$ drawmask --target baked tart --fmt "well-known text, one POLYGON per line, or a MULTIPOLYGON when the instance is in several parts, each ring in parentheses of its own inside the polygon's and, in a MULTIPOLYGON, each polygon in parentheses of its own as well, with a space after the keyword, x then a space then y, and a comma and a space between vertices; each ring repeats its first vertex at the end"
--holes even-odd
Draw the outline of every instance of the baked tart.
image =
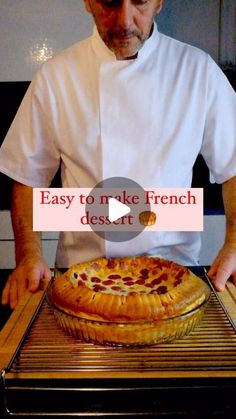
POLYGON ((169 341, 182 336, 190 331, 201 318, 210 295, 210 291, 207 284, 188 269, 173 262, 155 257, 139 257, 117 258, 111 259, 101 258, 94 261, 76 264, 65 273, 54 280, 50 289, 50 301, 55 309, 54 313, 61 326, 75 336, 86 340, 101 343, 136 345, 154 344, 160 342, 169 341))

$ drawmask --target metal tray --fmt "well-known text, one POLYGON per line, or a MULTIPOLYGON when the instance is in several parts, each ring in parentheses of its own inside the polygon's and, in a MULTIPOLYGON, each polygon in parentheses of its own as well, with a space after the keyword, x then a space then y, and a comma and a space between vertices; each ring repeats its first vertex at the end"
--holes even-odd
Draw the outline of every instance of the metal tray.
MULTIPOLYGON (((121 347, 103 346, 85 342, 66 333, 57 326, 52 309, 45 300, 45 289, 35 294, 26 294, 20 305, 13 313, 0 335, 0 365, 1 375, 0 398, 1 403, 0 410, 5 416, 14 417, 60 417, 71 418, 75 416, 81 417, 119 415, 130 416, 158 414, 172 417, 175 412, 179 417, 192 418, 212 418, 216 411, 220 414, 234 412, 234 396, 236 389, 236 334, 224 311, 213 293, 201 322, 189 335, 169 343, 140 347, 121 347), (195 402, 201 399, 201 404, 195 402)), ((234 321, 236 321, 236 288, 229 282, 225 292, 220 293, 220 297, 234 321)))

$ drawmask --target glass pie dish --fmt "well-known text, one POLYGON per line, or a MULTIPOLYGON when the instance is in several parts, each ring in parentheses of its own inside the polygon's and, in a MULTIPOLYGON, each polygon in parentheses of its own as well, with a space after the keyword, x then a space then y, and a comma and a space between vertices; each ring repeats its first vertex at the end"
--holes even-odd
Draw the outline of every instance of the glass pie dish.
POLYGON ((140 346, 151 345, 169 342, 182 337, 190 333, 201 320, 204 314, 207 305, 210 299, 211 291, 210 289, 206 292, 205 297, 198 306, 188 311, 183 314, 165 319, 157 320, 119 322, 91 319, 84 317, 78 317, 67 313, 54 305, 51 298, 51 286, 49 286, 46 295, 48 303, 52 307, 55 319, 58 325, 67 333, 78 339, 103 345, 140 346))

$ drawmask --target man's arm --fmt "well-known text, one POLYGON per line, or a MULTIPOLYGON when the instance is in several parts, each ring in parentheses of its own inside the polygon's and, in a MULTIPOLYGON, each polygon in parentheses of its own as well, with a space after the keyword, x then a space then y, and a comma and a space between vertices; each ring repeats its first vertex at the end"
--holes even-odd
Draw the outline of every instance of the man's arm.
POLYGON ((209 274, 213 279, 214 285, 218 291, 224 290, 227 279, 232 275, 235 286, 236 284, 236 176, 225 182, 222 186, 222 191, 225 211, 226 219, 226 232, 225 241, 223 246, 219 252, 210 269, 209 274))
POLYGON ((9 304, 13 310, 15 308, 24 292, 28 289, 29 291, 34 292, 39 288, 40 280, 43 278, 50 279, 51 275, 51 272, 43 258, 41 252, 40 233, 36 232, 33 232, 33 188, 15 182, 13 186, 12 197, 12 205, 11 209, 12 223, 15 239, 15 245, 16 267, 15 269, 8 279, 2 295, 2 304, 9 304))

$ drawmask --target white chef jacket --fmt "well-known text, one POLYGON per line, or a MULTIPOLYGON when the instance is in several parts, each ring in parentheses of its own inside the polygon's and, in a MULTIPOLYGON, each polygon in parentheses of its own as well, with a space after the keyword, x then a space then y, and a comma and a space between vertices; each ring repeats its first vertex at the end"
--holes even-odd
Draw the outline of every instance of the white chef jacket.
MULTIPOLYGON (((155 24, 151 37, 144 43, 136 59, 117 61, 114 55, 106 46, 95 28, 92 36, 72 46, 44 64, 32 82, 0 150, 0 171, 22 183, 34 187, 48 187, 61 161, 63 187, 93 187, 103 179, 115 176, 128 177, 145 188, 156 187, 190 187, 192 178, 192 168, 198 153, 202 153, 216 181, 222 183, 236 174, 236 96, 225 76, 209 56, 201 50, 177 41, 159 33, 155 24)), ((115 242, 104 241, 92 232, 61 232, 59 241, 56 262, 58 267, 67 267, 74 263, 102 256, 112 257, 143 254, 160 256, 188 265, 197 264, 200 247, 199 232, 144 232, 131 240, 124 242, 115 242)))

